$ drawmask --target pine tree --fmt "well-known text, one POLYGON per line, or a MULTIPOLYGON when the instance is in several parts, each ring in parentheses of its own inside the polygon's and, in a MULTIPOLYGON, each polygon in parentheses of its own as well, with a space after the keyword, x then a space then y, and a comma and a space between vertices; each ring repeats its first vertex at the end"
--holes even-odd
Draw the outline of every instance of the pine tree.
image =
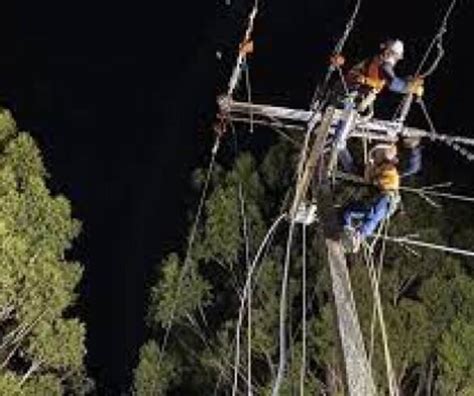
MULTIPOLYGON (((215 173, 186 274, 178 286, 185 253, 172 253, 158 266, 159 270, 151 290, 147 317, 150 339, 142 348, 135 374, 135 395, 146 395, 151 386, 156 395, 175 394, 228 394, 234 383, 235 338, 241 291, 246 279, 247 267, 242 208, 245 213, 251 258, 253 258, 266 232, 287 201, 291 191, 297 153, 287 145, 277 144, 270 148, 266 157, 259 163, 248 153, 240 155, 230 169, 218 168, 215 173), (172 311, 175 319, 164 354, 159 348, 172 311)), ((474 281, 469 273, 467 263, 448 255, 428 250, 411 251, 399 245, 386 244, 380 281, 380 290, 392 361, 397 383, 403 394, 431 395, 471 394, 473 387, 473 301, 474 281)), ((312 227, 308 230, 307 262, 308 268, 307 356, 305 384, 305 393, 338 395, 343 393, 342 371, 331 296, 331 283, 321 234, 312 227)), ((252 311, 252 344, 253 390, 255 395, 269 395, 278 361, 279 298, 287 232, 283 224, 273 237, 253 276, 252 311)), ((421 239, 442 243, 458 238, 459 244, 470 242, 474 233, 452 226, 457 209, 449 206, 443 211, 433 208, 420 198, 404 195, 404 210, 395 216, 390 225, 391 234, 402 235, 417 232, 421 239)), ((302 340, 301 335, 301 235, 298 231, 292 247, 288 305, 289 336, 287 369, 281 395, 297 394, 299 390, 302 340)), ((383 392, 388 387, 379 326, 374 327, 372 343, 373 294, 365 259, 360 255, 351 261, 350 273, 366 347, 371 354, 377 386, 383 392)), ((245 318, 241 330, 238 385, 240 392, 246 389, 247 340, 245 318)), ((338 205, 343 205, 361 186, 341 186, 338 205)), ((380 265, 378 248, 373 255, 376 267, 380 265)), ((203 171, 198 171, 196 180, 202 182, 203 171)))
POLYGON ((67 259, 67 252, 80 230, 80 223, 72 217, 70 203, 65 197, 52 195, 46 184, 48 176, 39 150, 29 133, 18 132, 11 114, 3 108, 0 112, 0 343, 0 395, 42 395, 83 394, 86 388, 90 389, 90 381, 84 373, 85 337, 85 326, 70 312, 77 299, 77 287, 82 275, 82 268, 79 263, 67 259), (85 385, 78 388, 80 381, 85 385))

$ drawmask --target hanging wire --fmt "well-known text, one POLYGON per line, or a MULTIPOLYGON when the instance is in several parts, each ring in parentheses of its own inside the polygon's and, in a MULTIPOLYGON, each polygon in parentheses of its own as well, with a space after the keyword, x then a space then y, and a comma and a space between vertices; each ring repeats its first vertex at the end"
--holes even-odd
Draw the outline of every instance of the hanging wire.
MULTIPOLYGON (((176 293, 179 297, 182 288, 182 284, 190 266, 191 260, 191 253, 198 226, 209 186, 216 159, 217 154, 220 144, 221 134, 217 134, 214 145, 211 151, 211 158, 206 175, 204 186, 201 195, 197 211, 191 231, 182 268, 181 270, 176 293)), ((227 96, 231 97, 238 83, 242 69, 242 65, 245 59, 245 54, 240 50, 238 57, 230 79, 227 91, 227 96)), ((176 310, 178 298, 173 302, 170 318, 166 325, 163 340, 160 349, 160 355, 159 364, 161 364, 165 352, 176 310)), ((255 0, 254 6, 250 14, 248 23, 243 42, 248 42, 253 31, 254 23, 258 10, 258 0, 255 0)))
MULTIPOLYGON (((252 355, 251 351, 252 343, 252 335, 251 326, 252 322, 251 318, 252 298, 252 287, 250 283, 248 294, 247 313, 247 375, 246 379, 248 394, 250 396, 252 395, 252 372, 251 359, 252 355)), ((248 272, 250 268, 250 248, 248 232, 248 222, 245 207, 246 206, 242 183, 238 174, 238 194, 240 206, 240 213, 242 220, 242 228, 244 239, 245 256, 247 271, 248 272)), ((234 125, 231 121, 230 124, 231 129, 234 139, 234 154, 237 159, 239 150, 237 132, 234 125)), ((239 298, 242 299, 243 295, 238 291, 239 298)), ((240 350, 240 338, 239 336, 238 346, 240 350)), ((249 83, 247 86, 248 92, 250 92, 249 83)), ((240 362, 240 356, 239 358, 239 364, 240 362)))
MULTIPOLYGON (((447 24, 450 16, 456 4, 456 0, 452 0, 445 14, 440 27, 432 40, 418 66, 415 73, 415 78, 420 78, 424 79, 433 73, 438 66, 445 53, 443 46, 443 37, 447 30, 447 24), (424 66, 435 45, 437 46, 437 55, 430 66, 426 71, 422 72, 424 66)), ((413 101, 413 93, 408 93, 398 108, 394 116, 397 120, 403 123, 405 121, 413 101)))
MULTIPOLYGON (((352 13, 346 25, 343 33, 333 50, 332 56, 340 55, 348 38, 353 29, 361 4, 361 0, 357 0, 352 13)), ((311 107, 318 107, 320 101, 320 97, 325 94, 330 80, 332 75, 335 70, 336 66, 331 63, 327 71, 323 81, 322 85, 317 87, 313 95, 311 103, 311 107)))
POLYGON ((178 281, 176 292, 177 297, 173 302, 170 317, 165 328, 165 334, 160 349, 160 353, 159 364, 161 364, 166 348, 176 311, 177 305, 182 288, 185 276, 187 275, 191 262, 191 254, 198 227, 202 213, 205 201, 210 184, 210 182, 216 160, 216 152, 211 152, 211 159, 206 174, 204 186, 202 190, 197 210, 189 238, 185 256, 178 281))
MULTIPOLYGON (((247 101, 250 105, 252 102, 252 93, 250 75, 249 65, 247 59, 245 62, 245 78, 247 94, 247 101)), ((249 114, 249 132, 252 133, 254 132, 253 112, 251 108, 249 114)))
POLYGON ((286 247, 285 260, 281 285, 279 317, 279 362, 277 374, 272 390, 271 396, 279 396, 279 392, 283 379, 286 363, 286 324, 287 298, 289 275, 291 256, 291 248, 293 240, 293 236, 295 227, 295 218, 292 216, 290 223, 286 247))
MULTIPOLYGON (((236 88, 241 77, 243 67, 246 59, 246 55, 244 51, 239 50, 235 65, 228 84, 227 91, 225 97, 231 99, 236 88)), ((241 43, 242 46, 249 41, 253 32, 255 20, 258 12, 258 0, 255 0, 254 5, 249 15, 248 20, 247 28, 245 32, 244 37, 241 43)), ((220 146, 221 134, 217 134, 214 145, 212 149, 213 153, 218 151, 220 146)))
POLYGON ((442 245, 434 243, 423 241, 411 239, 405 236, 388 236, 382 237, 388 241, 403 244, 411 245, 430 249, 467 257, 474 257, 474 252, 464 249, 442 245))
MULTIPOLYGON (((278 396, 284 374, 286 363, 286 322, 287 300, 287 295, 289 272, 291 257, 291 248, 293 240, 293 236, 295 225, 295 219, 292 214, 290 222, 286 246, 285 260, 281 285, 279 316, 279 361, 277 375, 272 390, 272 396, 278 396)), ((309 141, 313 132, 313 126, 310 122, 306 130, 305 138, 302 150, 301 150, 296 174, 297 178, 296 185, 298 186, 301 182, 303 178, 304 170, 308 154, 309 141)), ((297 203, 298 197, 295 195, 292 207, 296 207, 297 203)))
POLYGON ((338 73, 338 75, 344 90, 346 96, 349 95, 349 89, 346 81, 344 77, 343 72, 340 66, 336 65, 336 67, 335 67, 338 73))
POLYGON ((306 283, 307 279, 306 258, 306 225, 302 223, 302 292, 301 290, 302 296, 302 351, 300 373, 300 396, 305 396, 305 387, 306 365, 306 360, 307 322, 306 324, 307 316, 306 318, 307 306, 306 283))
POLYGON ((373 258, 368 258, 368 264, 372 287, 374 302, 376 309, 377 315, 382 337, 382 342, 384 350, 384 354, 386 369, 386 373, 390 396, 398 396, 399 394, 394 373, 388 341, 387 331, 385 321, 383 315, 383 311, 380 294, 380 285, 377 278, 377 274, 373 260, 373 258))
MULTIPOLYGON (((247 313, 247 379, 248 395, 252 396, 252 371, 251 360, 252 354, 251 350, 252 346, 252 318, 251 314, 252 304, 252 286, 250 282, 248 294, 247 313)), ((246 205, 242 182, 238 174, 238 195, 240 207, 240 213, 242 221, 242 228, 244 239, 245 260, 248 273, 250 267, 250 248, 248 228, 248 220, 246 214, 246 205)), ((239 150, 238 146, 237 133, 233 124, 234 123, 230 123, 234 139, 235 156, 237 158, 239 150)), ((239 298, 243 297, 239 292, 239 298)))
POLYGON ((429 114, 428 110, 424 101, 422 97, 417 98, 417 102, 420 106, 427 122, 429 126, 431 133, 437 135, 437 131, 436 130, 433 122, 429 114))
MULTIPOLYGON (((247 314, 247 376, 248 396, 252 396, 252 285, 250 284, 248 293, 247 314)), ((245 207, 245 201, 242 184, 239 178, 239 199, 241 203, 241 213, 243 224, 243 230, 245 242, 245 253, 247 272, 250 270, 250 248, 248 232, 248 224, 245 207)), ((249 65, 245 60, 246 89, 247 91, 247 99, 250 104, 252 100, 252 94, 249 65)), ((251 111, 250 114, 249 132, 253 134, 253 116, 251 111)), ((237 135, 235 134, 236 143, 237 141, 237 135)))
POLYGON ((247 272, 247 276, 240 301, 240 305, 238 319, 236 327, 236 334, 235 338, 236 342, 236 346, 234 368, 234 378, 232 392, 232 396, 236 396, 238 389, 238 379, 240 356, 240 335, 243 319, 245 306, 247 299, 253 274, 262 254, 263 253, 268 242, 271 238, 279 224, 288 216, 285 212, 277 218, 269 229, 258 249, 249 269, 247 272))
POLYGON ((416 77, 421 76, 419 77, 425 78, 432 74, 438 66, 445 53, 443 46, 443 37, 447 30, 447 26, 449 18, 456 4, 457 0, 452 0, 444 16, 443 20, 439 29, 425 53, 417 68, 415 75, 416 77), (422 73, 422 69, 427 61, 429 56, 435 45, 437 46, 437 56, 434 60, 431 65, 426 71, 422 73))
POLYGON ((460 201, 468 203, 474 203, 474 197, 471 197, 453 194, 447 193, 428 190, 424 188, 414 188, 408 187, 404 186, 406 187, 401 187, 401 190, 408 192, 411 192, 416 193, 419 195, 429 195, 448 199, 460 201))
MULTIPOLYGON (((435 186, 430 186, 426 187, 416 188, 405 186, 400 186, 398 190, 410 193, 414 193, 418 195, 432 196, 469 203, 474 203, 474 197, 466 196, 461 195, 435 191, 433 190, 435 186)), ((337 172, 336 178, 353 183, 364 185, 372 185, 367 182, 361 177, 341 172, 337 172)))
MULTIPOLYGON (((232 97, 234 91, 238 83, 241 76, 242 69, 245 63, 246 55, 243 51, 239 51, 239 52, 233 72, 229 81, 227 92, 227 97, 232 97)), ((255 20, 258 12, 258 0, 255 0, 254 5, 249 15, 247 29, 246 29, 242 43, 243 44, 247 43, 250 39, 253 31, 254 25, 255 20)))
POLYGON ((474 161, 474 153, 462 147, 457 143, 455 142, 454 137, 448 137, 441 139, 441 135, 438 134, 433 121, 423 100, 419 98, 418 102, 429 126, 431 134, 430 137, 432 140, 437 139, 441 140, 453 149, 463 156, 469 161, 474 161))
MULTIPOLYGON (((280 302, 279 317, 279 362, 277 375, 272 388, 272 396, 278 396, 283 379, 286 365, 286 325, 287 307, 288 303, 287 298, 288 290, 289 274, 291 258, 291 250, 296 221, 294 214, 303 198, 305 184, 307 175, 306 171, 307 161, 302 162, 306 157, 306 153, 301 152, 300 161, 298 168, 298 179, 296 185, 295 194, 290 211, 290 222, 286 246, 282 280, 281 283, 280 302)), ((324 148, 323 143, 328 131, 330 126, 329 122, 332 119, 334 108, 329 108, 325 115, 319 128, 320 134, 316 136, 315 145, 320 145, 319 150, 322 152, 324 148)), ((311 124, 307 130, 309 134, 312 131, 311 124)), ((313 160, 318 159, 315 156, 313 160)))
POLYGON ((384 237, 387 236, 390 222, 390 216, 384 219, 374 240, 364 254, 369 273, 369 277, 371 281, 374 302, 371 327, 371 340, 370 345, 371 347, 369 361, 371 361, 373 355, 374 341, 375 323, 374 316, 377 314, 379 324, 381 332, 384 354, 388 387, 390 396, 399 396, 399 391, 396 382, 396 377, 394 373, 390 350, 388 343, 388 339, 381 301, 380 290, 380 285, 384 261, 385 251, 385 241, 384 237), (375 268, 374 251, 376 244, 382 238, 382 244, 379 256, 379 263, 378 270, 375 268))

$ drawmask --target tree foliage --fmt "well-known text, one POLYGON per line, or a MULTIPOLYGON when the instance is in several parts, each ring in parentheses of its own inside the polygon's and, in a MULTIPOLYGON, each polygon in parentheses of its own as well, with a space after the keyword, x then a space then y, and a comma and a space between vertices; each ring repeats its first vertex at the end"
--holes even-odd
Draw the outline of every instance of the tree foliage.
MULTIPOLYGON (((238 156, 230 168, 217 167, 187 268, 184 273, 184 252, 171 254, 159 265, 160 271, 151 288, 148 312, 150 339, 142 348, 135 374, 135 393, 147 396, 152 388, 156 394, 228 394, 233 383, 236 336, 240 299, 248 268, 247 252, 253 258, 266 232, 287 201, 294 179, 292 174, 297 153, 286 144, 276 144, 270 148, 265 158, 258 163, 248 152, 238 156), (155 345, 163 340, 163 330, 174 311, 174 319, 165 355, 155 345), (245 233, 250 237, 246 246, 245 233)), ((392 362, 397 383, 403 394, 466 395, 473 393, 474 332, 474 281, 470 272, 470 263, 439 252, 423 249, 414 252, 400 245, 385 245, 382 261, 380 241, 373 255, 376 270, 381 268, 380 291, 392 362)), ((341 395, 343 391, 342 369, 330 287, 331 283, 320 233, 313 226, 308 230, 307 263, 307 294, 308 298, 305 394, 341 395)), ((287 226, 280 226, 254 272, 251 304, 252 328, 251 357, 253 394, 269 395, 278 362, 279 299, 287 230, 287 226)), ((390 234, 401 235, 417 233, 421 239, 444 244, 454 240, 465 246, 474 238, 474 231, 454 225, 458 208, 445 204, 445 211, 434 208, 418 197, 405 194, 403 210, 392 218, 390 234)), ((377 387, 384 393, 387 388, 385 361, 379 326, 374 318, 374 296, 366 261, 360 256, 351 257, 350 273, 365 342, 372 360, 377 387)), ((288 305, 289 340, 287 368, 281 395, 291 395, 299 392, 302 347, 301 312, 301 235, 298 231, 292 247, 288 305)), ((247 337, 246 307, 240 339, 238 389, 246 393, 247 337)), ((341 186, 338 190, 339 201, 334 204, 343 206, 351 195, 363 193, 357 186, 341 186)), ((202 185, 202 171, 196 173, 195 185, 202 185)))
POLYGON ((85 332, 84 324, 66 312, 76 303, 76 290, 82 276, 82 266, 67 259, 67 251, 80 230, 80 223, 72 217, 70 202, 65 197, 52 195, 46 184, 48 176, 39 149, 30 135, 24 132, 18 132, 10 113, 3 109, 0 113, 0 336, 0 395, 44 395, 81 394, 79 389, 73 389, 66 378, 77 375, 87 381, 83 368, 85 332))
POLYGON ((150 396, 159 395, 163 394, 176 379, 177 374, 176 371, 175 364, 171 358, 167 356, 162 359, 161 358, 159 345, 153 339, 142 346, 140 350, 140 361, 138 366, 135 371, 134 382, 134 393, 139 395, 150 396))

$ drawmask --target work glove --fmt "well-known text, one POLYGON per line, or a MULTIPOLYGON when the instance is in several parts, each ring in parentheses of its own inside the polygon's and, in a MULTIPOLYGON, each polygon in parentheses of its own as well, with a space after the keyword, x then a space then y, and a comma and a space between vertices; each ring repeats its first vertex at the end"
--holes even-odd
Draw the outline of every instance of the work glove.
POLYGON ((345 58, 340 54, 336 54, 330 57, 330 64, 335 67, 339 67, 343 66, 345 62, 345 58))
POLYGON ((369 86, 377 91, 379 91, 384 87, 385 83, 385 81, 380 79, 375 79, 361 75, 359 75, 356 79, 358 83, 369 86))
POLYGON ((421 78, 417 77, 410 81, 408 85, 408 93, 415 95, 419 97, 423 96, 424 92, 424 80, 421 78))
POLYGON ((247 55, 253 53, 254 49, 254 45, 253 40, 248 40, 240 44, 239 49, 239 53, 243 55, 247 55))

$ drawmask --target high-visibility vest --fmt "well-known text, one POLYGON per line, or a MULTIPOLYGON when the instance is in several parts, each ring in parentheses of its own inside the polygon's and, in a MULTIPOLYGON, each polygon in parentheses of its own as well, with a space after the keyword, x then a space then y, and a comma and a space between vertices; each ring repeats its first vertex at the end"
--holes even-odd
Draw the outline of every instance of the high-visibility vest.
POLYGON ((398 171, 395 165, 390 163, 382 163, 374 169, 373 176, 376 184, 382 192, 389 191, 398 191, 400 186, 400 176, 398 171))
POLYGON ((352 68, 349 72, 347 76, 347 80, 349 84, 361 84, 369 87, 379 91, 382 89, 386 82, 386 80, 382 74, 380 70, 382 65, 382 59, 378 56, 376 56, 371 59, 363 61, 352 68))

